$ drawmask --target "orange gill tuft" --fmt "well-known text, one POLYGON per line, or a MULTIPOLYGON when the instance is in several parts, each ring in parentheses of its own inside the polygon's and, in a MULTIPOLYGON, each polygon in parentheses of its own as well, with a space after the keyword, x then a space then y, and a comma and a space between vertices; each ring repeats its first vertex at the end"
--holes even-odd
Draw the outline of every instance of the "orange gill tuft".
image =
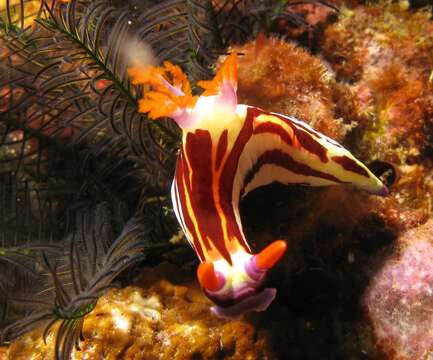
POLYGON ((149 117, 155 119, 168 116, 172 116, 177 110, 194 107, 198 97, 192 95, 191 87, 187 77, 180 67, 165 61, 162 67, 158 67, 146 65, 135 66, 128 69, 128 73, 132 80, 132 83, 138 85, 148 85, 152 90, 145 92, 144 97, 139 100, 139 111, 145 113, 149 113, 149 117))

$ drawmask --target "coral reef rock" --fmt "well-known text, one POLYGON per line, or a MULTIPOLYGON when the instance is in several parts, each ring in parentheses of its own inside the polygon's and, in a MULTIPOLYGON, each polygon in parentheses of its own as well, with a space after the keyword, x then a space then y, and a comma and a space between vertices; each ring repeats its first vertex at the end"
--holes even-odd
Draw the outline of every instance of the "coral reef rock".
POLYGON ((305 50, 290 43, 274 38, 268 38, 260 34, 256 40, 231 49, 240 53, 238 74, 239 80, 239 102, 260 107, 266 110, 286 114, 307 122, 317 130, 339 141, 343 139, 347 132, 354 125, 350 122, 346 123, 342 118, 336 116, 337 109, 333 98, 346 96, 350 99, 350 94, 342 90, 336 83, 332 74, 320 59, 311 55, 305 50))
POLYGON ((409 11, 407 1, 393 2, 382 1, 377 4, 359 6, 353 9, 342 8, 338 21, 326 29, 321 52, 334 71, 339 82, 346 82, 357 96, 354 106, 358 106, 357 114, 367 114, 364 118, 357 119, 359 125, 351 135, 355 144, 351 150, 366 162, 379 160, 390 162, 396 167, 399 177, 389 198, 378 200, 378 205, 388 224, 401 231, 420 225, 427 220, 431 212, 431 163, 433 119, 433 96, 431 79, 433 59, 430 55, 433 50, 433 24, 430 11, 425 10, 409 11))
MULTIPOLYGON (((164 265, 152 270, 146 269, 146 275, 140 280, 140 285, 145 284, 144 288, 136 286, 110 290, 99 300, 95 308, 85 319, 83 329, 84 341, 80 342, 80 350, 74 350, 72 358, 77 359, 212 359, 218 358, 231 359, 254 359, 273 358, 266 335, 257 331, 252 325, 244 321, 229 322, 216 318, 210 311, 210 303, 197 287, 191 286, 178 286, 166 280, 161 280, 168 275, 164 269, 171 268, 164 265)), ((17 360, 40 359, 54 359, 54 330, 50 333, 45 345, 41 335, 41 328, 23 336, 11 344, 6 354, 11 359, 17 360)), ((171 269, 171 273, 180 271, 171 269)))

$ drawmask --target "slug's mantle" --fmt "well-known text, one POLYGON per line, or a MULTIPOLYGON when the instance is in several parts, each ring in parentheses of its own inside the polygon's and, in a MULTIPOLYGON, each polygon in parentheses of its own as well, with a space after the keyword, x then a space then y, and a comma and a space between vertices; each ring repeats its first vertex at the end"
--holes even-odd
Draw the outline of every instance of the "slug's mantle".
POLYGON ((177 218, 188 240, 201 261, 197 271, 199 281, 206 295, 217 305, 211 309, 220 317, 236 318, 249 311, 264 311, 273 300, 276 293, 276 289, 261 289, 268 270, 274 266, 286 251, 286 242, 279 240, 272 243, 258 254, 253 255, 244 235, 239 210, 239 201, 248 193, 257 188, 274 182, 318 186, 341 184, 351 184, 374 194, 385 195, 388 191, 381 181, 339 144, 300 121, 290 117, 237 103, 237 63, 236 54, 232 53, 221 66, 214 79, 197 83, 205 90, 200 97, 193 96, 186 76, 179 67, 166 62, 163 67, 135 67, 128 71, 134 83, 150 85, 152 90, 145 93, 139 104, 139 111, 149 113, 149 118, 169 117, 175 120, 183 131, 182 147, 178 159, 171 193, 173 205, 177 218))

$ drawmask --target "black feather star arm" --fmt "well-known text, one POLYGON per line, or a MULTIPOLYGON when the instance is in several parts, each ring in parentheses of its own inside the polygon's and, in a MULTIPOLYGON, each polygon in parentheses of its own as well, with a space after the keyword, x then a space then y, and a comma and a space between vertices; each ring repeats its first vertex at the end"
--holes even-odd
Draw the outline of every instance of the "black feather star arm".
POLYGON ((36 187, 30 182, 24 179, 19 179, 13 174, 2 174, 0 178, 0 286, 3 290, 0 294, 0 303, 3 309, 0 322, 2 326, 12 320, 15 314, 8 311, 10 297, 16 292, 30 285, 32 281, 36 279, 38 274, 38 262, 43 251, 52 255, 60 250, 57 245, 49 240, 58 232, 59 227, 55 220, 58 209, 54 198, 45 198, 43 194, 44 190, 36 187))
POLYGON ((6 327, 3 334, 4 341, 10 341, 14 339, 36 327, 44 325, 43 335, 45 339, 51 331, 55 331, 55 359, 69 359, 74 347, 79 348, 79 343, 82 338, 81 331, 85 316, 93 310, 98 299, 104 291, 115 285, 113 281, 125 270, 142 261, 153 251, 169 248, 169 243, 149 244, 140 219, 134 217, 126 223, 119 232, 116 228, 120 225, 106 204, 100 204, 97 208, 81 214, 76 220, 76 229, 64 239, 65 250, 62 256, 54 259, 44 255, 44 269, 46 269, 46 278, 40 288, 37 299, 28 300, 24 297, 14 299, 11 306, 20 306, 29 309, 35 308, 22 319, 6 327))
POLYGON ((161 2, 157 5, 150 7, 141 14, 136 21, 138 32, 138 38, 152 47, 159 62, 167 60, 182 66, 186 69, 189 76, 193 81, 209 78, 212 74, 212 68, 218 56, 224 52, 215 16, 214 9, 210 0, 169 0, 161 2))
MULTIPOLYGON (((86 151, 83 158, 78 152, 77 159, 70 165, 69 172, 64 169, 43 179, 19 176, 15 174, 5 174, 0 177, 0 284, 4 291, 0 292, 0 303, 4 309, 0 323, 1 327, 22 316, 19 311, 9 310, 11 300, 24 289, 35 291, 34 284, 42 276, 39 269, 45 265, 41 254, 44 253, 47 259, 57 259, 61 254, 63 243, 57 240, 73 230, 75 218, 85 215, 88 208, 97 203, 104 202, 109 205, 112 216, 119 222, 123 222, 131 216, 138 201, 141 189, 137 180, 130 176, 132 163, 116 157, 114 149, 110 154, 90 154, 86 151)), ((111 237, 103 235, 100 242, 111 237)), ((104 253, 99 250, 98 255, 104 253)))
POLYGON ((107 1, 72 1, 68 4, 49 5, 45 2, 42 14, 33 28, 20 31, 9 29, 1 31, 0 41, 5 45, 0 82, 0 101, 4 104, 0 109, 5 160, 18 168, 25 162, 39 165, 44 162, 44 149, 68 145, 76 147, 95 147, 101 152, 115 143, 128 145, 124 155, 134 159, 145 170, 148 180, 165 182, 168 175, 167 161, 173 163, 175 150, 179 137, 176 129, 172 123, 150 122, 137 111, 136 95, 141 90, 130 84, 127 75, 127 68, 121 46, 132 34, 127 11, 110 6, 107 1))
POLYGON ((126 207, 126 203, 131 208, 130 213, 135 211, 141 191, 141 182, 136 175, 136 164, 124 156, 125 147, 112 145, 110 151, 101 153, 87 149, 67 154, 56 163, 53 171, 41 173, 37 175, 29 171, 24 166, 21 172, 11 172, 0 175, 0 249, 7 249, 16 253, 26 251, 25 246, 31 244, 35 247, 47 243, 53 243, 57 239, 63 237, 70 229, 68 219, 83 208, 102 201, 108 202, 114 207, 126 207))
POLYGON ((118 7, 106 0, 72 0, 66 3, 45 0, 35 27, 22 30, 11 28, 4 21, 0 41, 4 48, 0 56, 3 60, 0 78, 0 113, 2 127, 3 159, 18 168, 24 163, 38 167, 45 162, 43 149, 58 147, 66 143, 76 146, 108 146, 114 141, 129 145, 125 156, 133 157, 143 170, 146 180, 166 186, 172 170, 180 134, 172 122, 152 122, 137 111, 137 100, 145 90, 130 83, 126 69, 135 61, 144 61, 142 52, 133 51, 136 45, 151 47, 158 62, 167 60, 184 66, 193 80, 208 78, 211 74, 216 59, 231 43, 245 41, 262 31, 269 32, 273 21, 284 16, 290 16, 286 6, 274 1, 246 1, 224 2, 218 7, 209 0, 167 0, 151 6, 139 14, 125 6, 118 7))
POLYGON ((291 11, 292 5, 307 4, 316 4, 324 6, 334 7, 321 0, 302 0, 294 2, 271 0, 225 0, 220 1, 202 0, 167 0, 151 6, 142 6, 143 10, 134 23, 138 29, 137 33, 140 40, 150 45, 155 51, 158 61, 168 60, 184 67, 193 83, 198 80, 206 79, 212 76, 218 56, 226 53, 230 45, 254 39, 260 32, 271 34, 280 20, 286 20, 297 25, 308 26, 305 20, 298 14, 291 11))

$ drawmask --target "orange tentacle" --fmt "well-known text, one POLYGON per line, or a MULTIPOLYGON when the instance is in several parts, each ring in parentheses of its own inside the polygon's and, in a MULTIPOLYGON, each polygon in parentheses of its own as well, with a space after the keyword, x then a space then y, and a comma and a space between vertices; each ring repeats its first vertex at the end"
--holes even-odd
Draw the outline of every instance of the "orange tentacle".
POLYGON ((279 241, 275 241, 269 245, 258 254, 255 257, 255 263, 258 268, 262 270, 267 270, 273 267, 282 257, 286 251, 287 247, 286 241, 281 240, 277 240, 279 241))
POLYGON ((209 291, 216 291, 220 289, 222 285, 222 280, 217 275, 215 271, 213 263, 209 262, 204 262, 199 265, 197 272, 197 276, 200 283, 203 288, 209 291))

